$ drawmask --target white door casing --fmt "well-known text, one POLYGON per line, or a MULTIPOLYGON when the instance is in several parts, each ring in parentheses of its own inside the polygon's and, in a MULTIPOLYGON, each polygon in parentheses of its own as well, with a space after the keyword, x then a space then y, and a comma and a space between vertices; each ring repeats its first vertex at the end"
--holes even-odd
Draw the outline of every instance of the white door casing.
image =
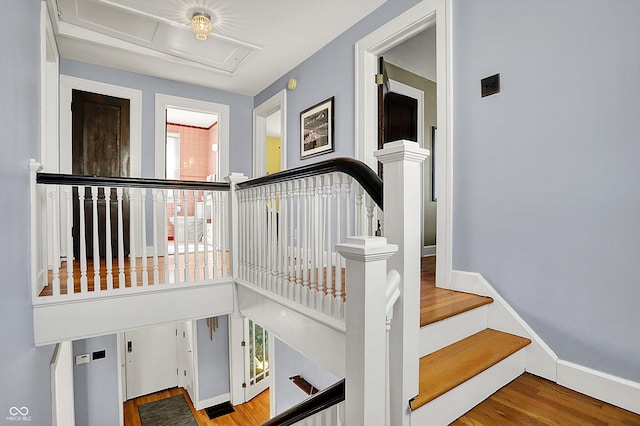
POLYGON ((436 162, 438 203, 437 211, 436 286, 449 288, 452 266, 452 85, 451 2, 447 0, 424 0, 357 42, 355 48, 355 121, 355 157, 376 170, 377 164, 373 153, 377 148, 377 87, 372 77, 377 71, 377 56, 416 35, 432 25, 436 25, 437 123, 438 133, 436 162))
POLYGON ((253 177, 258 177, 266 175, 266 157, 267 117, 279 110, 280 112, 281 147, 280 170, 285 170, 287 167, 286 157, 287 149, 286 124, 286 90, 285 88, 254 109, 253 116, 254 127, 253 144, 253 177))

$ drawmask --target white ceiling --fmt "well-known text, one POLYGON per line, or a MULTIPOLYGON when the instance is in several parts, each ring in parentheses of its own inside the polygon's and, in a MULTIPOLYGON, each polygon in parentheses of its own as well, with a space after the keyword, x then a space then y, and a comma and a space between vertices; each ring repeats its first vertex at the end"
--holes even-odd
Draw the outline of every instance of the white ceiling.
POLYGON ((61 56, 70 59, 249 95, 255 95, 379 6, 387 0, 332 0, 312 1, 290 0, 166 0, 159 1, 141 0, 47 0, 53 21, 61 56), (190 27, 190 20, 194 11, 203 11, 212 17, 213 29, 211 36, 205 41, 197 41, 190 27))
POLYGON ((198 127, 207 129, 209 128, 218 121, 218 116, 214 114, 209 114, 200 112, 171 108, 167 108, 166 113, 166 120, 168 123, 179 124, 198 127))

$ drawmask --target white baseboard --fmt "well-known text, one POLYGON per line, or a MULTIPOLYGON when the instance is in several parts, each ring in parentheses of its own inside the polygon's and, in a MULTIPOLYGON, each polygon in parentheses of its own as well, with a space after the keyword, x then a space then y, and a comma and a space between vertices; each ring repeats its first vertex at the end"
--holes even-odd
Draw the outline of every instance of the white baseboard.
POLYGON ((200 410, 220 404, 231 400, 230 393, 226 393, 221 395, 204 400, 198 401, 196 402, 194 407, 196 410, 200 410))
POLYGON ((435 256, 436 254, 436 245, 431 245, 429 246, 423 246, 422 249, 421 253, 422 257, 431 256, 435 256))
POLYGON ((557 367, 557 383, 561 385, 592 397, 622 408, 635 413, 640 414, 640 383, 635 382, 585 367, 567 361, 559 360, 557 367))
POLYGON ((489 305, 488 327, 529 338, 533 343, 526 348, 526 371, 538 376, 548 379, 568 388, 627 410, 640 414, 640 383, 621 378, 559 359, 551 349, 544 342, 496 291, 481 274, 461 271, 452 271, 450 289, 492 297, 495 302, 489 305))
POLYGON ((556 368, 558 357, 484 278, 481 274, 458 271, 452 271, 451 278, 451 289, 492 297, 494 302, 489 305, 488 327, 497 330, 529 338, 532 342, 526 349, 526 371, 556 382, 556 368))

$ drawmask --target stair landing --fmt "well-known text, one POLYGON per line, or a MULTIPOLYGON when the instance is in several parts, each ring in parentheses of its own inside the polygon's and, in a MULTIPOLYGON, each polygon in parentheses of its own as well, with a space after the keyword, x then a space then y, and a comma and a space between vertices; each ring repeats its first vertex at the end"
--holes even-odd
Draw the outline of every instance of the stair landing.
POLYGON ((473 294, 439 288, 435 287, 435 256, 421 257, 421 290, 420 313, 420 326, 422 327, 493 302, 492 298, 473 294))

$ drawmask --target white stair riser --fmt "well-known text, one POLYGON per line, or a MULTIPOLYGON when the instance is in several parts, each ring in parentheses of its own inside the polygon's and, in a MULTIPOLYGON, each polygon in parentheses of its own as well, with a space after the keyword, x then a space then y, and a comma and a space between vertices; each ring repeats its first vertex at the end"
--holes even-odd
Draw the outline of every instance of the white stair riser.
POLYGON ((470 336, 483 330, 488 327, 488 304, 474 309, 434 323, 420 328, 420 339, 419 356, 422 357, 470 336))
POLYGON ((524 372, 525 362, 525 351, 521 349, 497 364, 427 404, 413 411, 411 415, 411 421, 413 425, 428 426, 443 426, 449 424, 464 414, 472 408, 487 398, 496 391, 513 380, 524 372))

